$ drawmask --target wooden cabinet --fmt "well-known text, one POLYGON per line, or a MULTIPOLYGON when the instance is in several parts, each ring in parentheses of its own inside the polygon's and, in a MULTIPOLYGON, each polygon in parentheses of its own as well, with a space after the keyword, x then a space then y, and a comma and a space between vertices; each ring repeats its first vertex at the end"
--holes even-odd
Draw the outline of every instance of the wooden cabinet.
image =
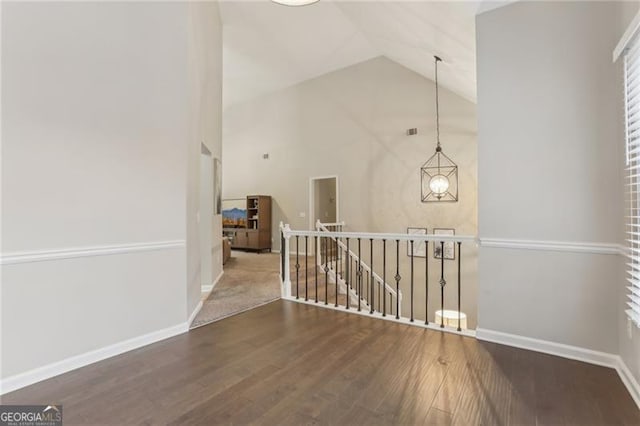
POLYGON ((260 251, 267 250, 271 251, 271 196, 252 195, 246 197, 246 227, 242 228, 224 228, 224 233, 229 239, 233 249, 255 250, 260 251))

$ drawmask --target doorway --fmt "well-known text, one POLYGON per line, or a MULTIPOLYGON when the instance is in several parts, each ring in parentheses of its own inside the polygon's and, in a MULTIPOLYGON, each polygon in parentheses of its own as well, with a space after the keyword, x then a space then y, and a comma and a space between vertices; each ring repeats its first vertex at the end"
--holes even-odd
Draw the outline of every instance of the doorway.
POLYGON ((315 225, 318 220, 323 223, 336 223, 339 219, 339 195, 338 176, 326 176, 324 177, 314 177, 310 178, 310 206, 309 211, 310 225, 310 229, 315 229, 315 225))
POLYGON ((201 289, 202 293, 207 293, 211 291, 213 279, 212 244, 213 242, 212 230, 212 226, 214 211, 214 181, 213 160, 210 150, 203 144, 201 144, 200 171, 200 221, 199 225, 201 262, 201 289))

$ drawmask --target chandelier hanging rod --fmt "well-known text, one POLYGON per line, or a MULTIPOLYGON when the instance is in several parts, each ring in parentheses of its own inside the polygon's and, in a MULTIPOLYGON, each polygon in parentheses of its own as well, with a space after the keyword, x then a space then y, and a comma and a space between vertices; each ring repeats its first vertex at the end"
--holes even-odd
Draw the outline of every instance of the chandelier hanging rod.
POLYGON ((436 94, 435 98, 436 100, 436 120, 437 142, 437 146, 436 151, 439 152, 441 151, 440 137, 439 126, 439 96, 438 73, 438 62, 442 62, 442 59, 434 54, 435 66, 435 76, 436 94))

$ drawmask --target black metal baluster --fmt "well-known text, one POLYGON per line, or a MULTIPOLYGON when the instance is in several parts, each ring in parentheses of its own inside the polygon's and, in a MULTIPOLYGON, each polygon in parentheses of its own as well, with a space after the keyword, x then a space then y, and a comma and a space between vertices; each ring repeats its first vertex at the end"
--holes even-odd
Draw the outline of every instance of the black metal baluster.
MULTIPOLYGON (((335 260, 334 246, 333 246, 331 238, 328 242, 329 246, 330 258, 329 256, 330 262, 330 264, 334 262, 335 260)), ((331 228, 330 231, 332 231, 331 228)))
MULTIPOLYGON (((329 240, 330 248, 332 254, 331 259, 331 264, 333 265, 334 275, 336 275, 336 279, 337 277, 337 266, 336 259, 335 246, 334 244, 335 238, 333 238, 329 240)), ((333 231, 335 232, 335 227, 333 227, 334 229, 333 231)))
POLYGON ((281 230, 281 245, 280 249, 281 253, 281 263, 282 269, 281 267, 282 275, 282 280, 284 283, 285 275, 285 239, 283 230, 281 230))
POLYGON ((412 239, 410 242, 410 281, 410 322, 414 322, 414 242, 412 239))
POLYGON ((336 254, 335 255, 335 269, 334 273, 335 277, 335 307, 338 307, 338 282, 339 278, 338 269, 338 255, 339 251, 338 240, 336 236, 335 240, 336 244, 335 245, 336 254))
POLYGON ((457 331, 462 331, 461 326, 461 242, 458 242, 458 297, 458 326, 457 331))
POLYGON ((425 298, 425 324, 427 325, 429 324, 428 317, 428 310, 429 294, 428 296, 429 286, 429 257, 428 252, 429 242, 425 240, 425 298))
POLYGON ((362 239, 358 238, 358 273, 357 271, 358 277, 358 292, 357 290, 358 296, 358 311, 361 311, 361 300, 362 296, 361 292, 362 286, 362 271, 361 250, 361 240, 362 239))
MULTIPOLYGON (((342 262, 343 260, 343 255, 342 250, 340 246, 341 239, 339 237, 338 239, 338 244, 337 242, 338 252, 338 264, 339 272, 342 278, 344 279, 344 266, 342 262)), ((338 232, 342 232, 342 226, 338 224, 338 232)))
POLYGON ((399 287, 399 283, 401 279, 401 277, 399 273, 399 240, 396 240, 396 273, 395 277, 396 283, 396 319, 399 319, 399 287))
POLYGON ((386 316, 386 240, 384 239, 382 240, 383 244, 383 275, 382 280, 383 278, 383 283, 380 285, 383 287, 382 292, 383 298, 383 302, 382 317, 386 316))
POLYGON ((377 280, 377 290, 378 296, 377 300, 378 308, 378 312, 382 311, 381 310, 381 285, 377 280))
POLYGON ((345 280, 346 296, 346 307, 347 311, 349 309, 350 299, 350 281, 349 266, 350 262, 348 260, 350 256, 349 255, 349 238, 346 238, 346 250, 347 262, 345 266, 346 268, 345 280))
MULTIPOLYGON (((350 264, 350 275, 353 277, 354 263, 355 261, 353 257, 351 257, 349 262, 350 264)), ((351 282, 351 289, 356 289, 357 287, 357 269, 356 272, 355 286, 354 287, 353 278, 352 278, 351 282)))
POLYGON ((305 235, 305 301, 308 301, 308 236, 305 235))
POLYGON ((296 266, 295 264, 296 272, 296 299, 300 298, 299 297, 299 270, 300 266, 299 261, 299 237, 300 236, 296 235, 296 266))
POLYGON ((392 301, 393 300, 393 296, 390 290, 389 294, 390 304, 390 313, 392 316, 394 312, 393 311, 394 309, 392 301))
POLYGON ((446 282, 444 278, 444 241, 441 241, 441 252, 440 250, 441 258, 441 276, 440 280, 441 292, 441 322, 440 327, 444 329, 444 288, 446 284, 446 282))
MULTIPOLYGON (((328 263, 330 258, 327 258, 327 263, 325 263, 325 268, 324 266, 325 274, 325 299, 324 301, 325 305, 328 305, 328 279, 329 263, 328 263)), ((331 246, 327 243, 327 238, 324 239, 325 247, 325 252, 327 249, 327 245, 331 246)))
POLYGON ((318 303, 318 251, 320 251, 318 243, 318 237, 316 234, 314 237, 314 247, 315 257, 314 261, 315 263, 314 267, 315 271, 315 303, 318 303))
POLYGON ((374 239, 370 238, 370 284, 371 288, 370 295, 370 314, 374 314, 374 304, 375 306, 374 291, 375 293, 374 287, 373 264, 373 240, 374 239))

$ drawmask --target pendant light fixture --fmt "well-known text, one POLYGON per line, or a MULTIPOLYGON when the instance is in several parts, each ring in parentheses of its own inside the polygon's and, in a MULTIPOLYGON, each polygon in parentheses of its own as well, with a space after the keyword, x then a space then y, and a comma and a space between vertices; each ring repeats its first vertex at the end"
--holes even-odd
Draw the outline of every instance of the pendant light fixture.
POLYGON ((295 6, 304 6, 312 4, 317 2, 320 0, 272 0, 273 2, 281 5, 297 7, 295 6))
POLYGON ((445 201, 454 202, 458 201, 458 168, 456 164, 444 154, 440 141, 439 118, 439 107, 438 62, 443 61, 438 56, 434 56, 435 60, 436 113, 436 137, 437 143, 434 155, 425 162, 421 168, 421 202, 443 202, 445 201))

